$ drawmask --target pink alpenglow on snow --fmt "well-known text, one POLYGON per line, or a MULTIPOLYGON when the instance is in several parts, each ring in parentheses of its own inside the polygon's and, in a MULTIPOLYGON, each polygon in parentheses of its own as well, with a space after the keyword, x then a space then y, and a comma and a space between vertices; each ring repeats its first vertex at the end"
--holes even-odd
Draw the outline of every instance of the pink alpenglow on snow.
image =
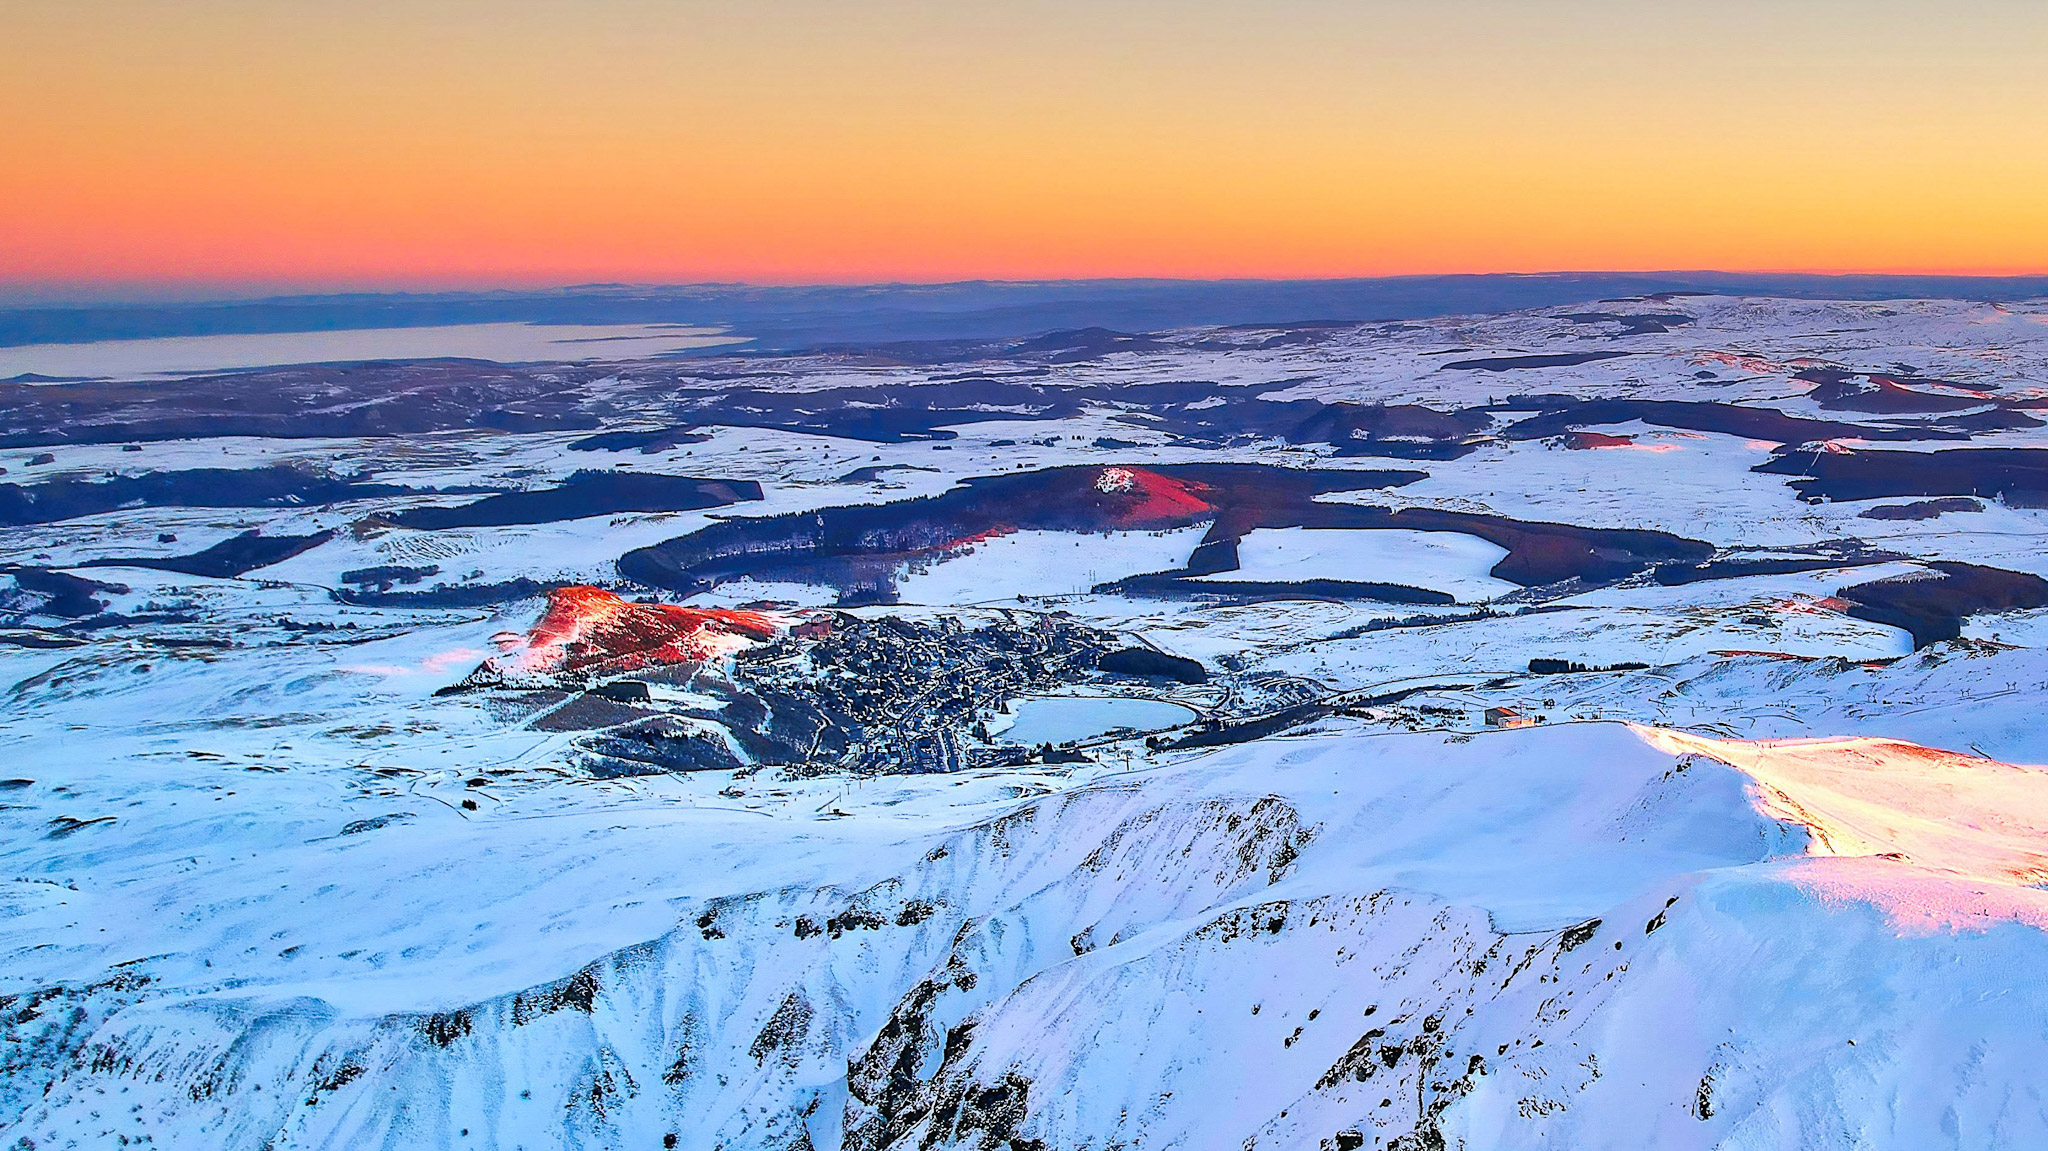
POLYGON ((1755 779, 1757 807, 1768 816, 1805 826, 1811 832, 1807 858, 1796 869, 1794 882, 1828 899, 1869 901, 1883 909, 1904 933, 1983 929, 2008 920, 2048 929, 2048 817, 2048 769, 2002 762, 1880 737, 1750 740, 1719 739, 1676 730, 1632 724, 1631 729, 1649 744, 1673 755, 1700 755, 1733 766, 1755 779))

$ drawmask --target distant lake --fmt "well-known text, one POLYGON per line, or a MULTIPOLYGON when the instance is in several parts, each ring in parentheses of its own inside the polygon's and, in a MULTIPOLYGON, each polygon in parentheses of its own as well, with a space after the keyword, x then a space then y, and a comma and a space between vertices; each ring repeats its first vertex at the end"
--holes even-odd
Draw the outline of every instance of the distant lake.
POLYGON ((694 348, 747 342, 718 328, 663 324, 589 325, 546 325, 522 323, 479 324, 264 334, 209 335, 0 347, 0 380, 27 373, 51 377, 139 377, 294 364, 383 359, 470 358, 509 363, 647 357, 694 348))

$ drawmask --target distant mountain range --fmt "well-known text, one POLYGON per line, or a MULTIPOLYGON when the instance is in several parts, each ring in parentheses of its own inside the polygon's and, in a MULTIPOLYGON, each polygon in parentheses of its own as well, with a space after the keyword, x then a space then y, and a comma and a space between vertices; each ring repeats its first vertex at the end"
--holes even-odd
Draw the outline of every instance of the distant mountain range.
POLYGON ((752 339, 750 351, 769 352, 902 340, 997 339, 1089 325, 1140 331, 1196 325, 1399 320, 1552 306, 1599 298, 1695 293, 1757 295, 1819 299, 1949 298, 1996 301, 2048 296, 2048 277, 1817 275, 1674 272, 1450 275, 1300 281, 1139 279, 844 286, 759 286, 728 284, 649 286, 600 284, 531 291, 331 294, 216 301, 42 305, 0 309, 0 346, 178 336, 304 332, 502 322, 557 324, 670 323, 725 326, 752 339))

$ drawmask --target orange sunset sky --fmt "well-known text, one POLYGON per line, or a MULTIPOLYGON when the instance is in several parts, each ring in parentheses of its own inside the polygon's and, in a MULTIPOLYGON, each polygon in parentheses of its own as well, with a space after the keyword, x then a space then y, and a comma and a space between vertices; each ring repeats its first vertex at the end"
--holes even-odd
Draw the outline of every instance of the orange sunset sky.
POLYGON ((0 20, 0 285, 235 283, 303 287, 523 285, 595 280, 784 282, 1105 276, 1314 277, 1453 271, 1681 269, 2048 272, 2048 4, 2038 0, 1429 0, 1425 2, 1073 0, 932 4, 900 0, 582 0, 3 0, 0 20))

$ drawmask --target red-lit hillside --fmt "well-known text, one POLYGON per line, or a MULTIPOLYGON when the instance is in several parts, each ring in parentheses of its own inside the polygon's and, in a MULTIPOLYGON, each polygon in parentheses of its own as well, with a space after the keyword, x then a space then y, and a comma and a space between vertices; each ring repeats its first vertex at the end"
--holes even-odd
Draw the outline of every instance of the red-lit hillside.
POLYGON ((670 664, 699 662, 725 655, 776 635, 786 625, 780 617, 764 612, 633 603, 596 587, 574 586, 553 590, 541 619, 520 642, 485 663, 485 668, 512 679, 568 673, 600 675, 670 664))
POLYGON ((1121 467, 1104 468, 1094 482, 1095 490, 1102 495, 1114 527, 1130 529, 1152 529, 1182 526, 1212 516, 1216 509, 1206 498, 1212 492, 1207 486, 1194 481, 1177 479, 1144 469, 1121 467))

